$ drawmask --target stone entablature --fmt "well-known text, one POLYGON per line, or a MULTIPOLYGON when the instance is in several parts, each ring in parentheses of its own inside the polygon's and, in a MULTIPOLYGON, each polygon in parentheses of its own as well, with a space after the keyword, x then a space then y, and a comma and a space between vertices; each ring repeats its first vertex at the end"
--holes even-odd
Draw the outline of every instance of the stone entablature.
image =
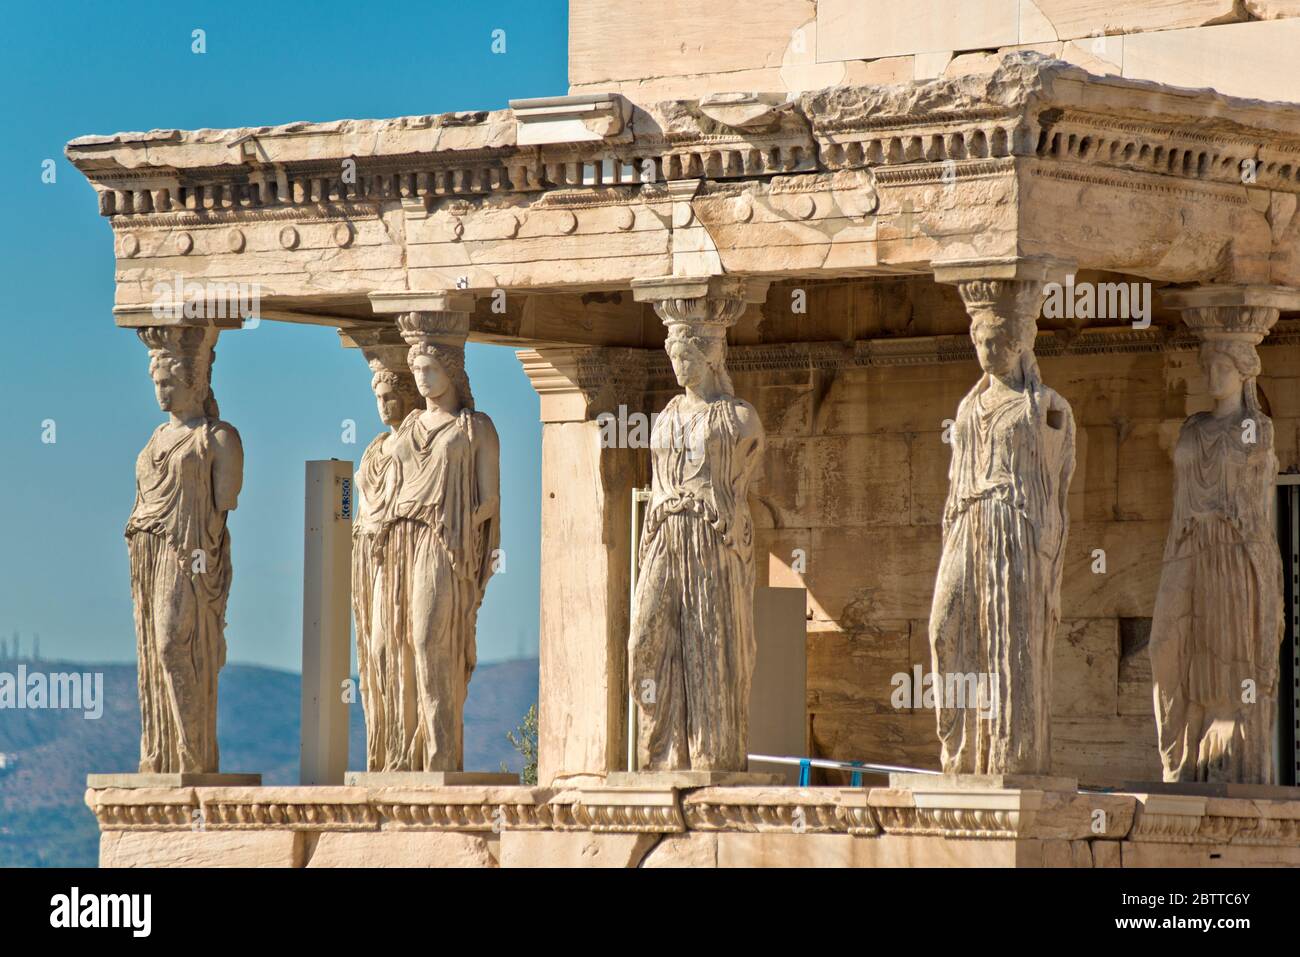
POLYGON ((1015 54, 993 73, 898 86, 836 88, 776 102, 760 97, 674 101, 629 107, 628 123, 601 138, 520 146, 521 117, 504 111, 228 130, 160 131, 73 140, 67 154, 93 183, 117 236, 119 312, 146 305, 154 283, 179 273, 214 280, 257 279, 269 318, 305 318, 298 303, 281 309, 277 298, 312 295, 325 322, 340 299, 403 289, 517 290, 626 288, 632 281, 668 275, 738 274, 772 278, 854 276, 930 271, 935 263, 974 257, 1044 255, 1167 281, 1300 282, 1294 215, 1300 184, 1300 124, 1291 108, 1101 76, 1032 54, 1015 54), (1095 214, 1116 220, 1115 232, 1070 228, 1083 194, 1100 185, 1112 194, 1095 214))
POLYGON ((1241 161, 1257 161, 1260 186, 1300 193, 1300 124, 1287 108, 1199 91, 1195 97, 1157 84, 1094 76, 1062 63, 1022 54, 997 73, 900 86, 842 87, 803 95, 772 109, 770 124, 727 126, 704 101, 668 101, 636 108, 627 133, 599 138, 599 146, 579 142, 518 146, 515 111, 506 110, 225 130, 170 130, 81 137, 68 144, 69 157, 98 187, 103 215, 114 218, 154 214, 293 207, 364 201, 422 200, 427 204, 459 197, 581 188, 593 200, 589 187, 658 183, 681 179, 728 180, 802 172, 1024 156, 1082 161, 1138 172, 1241 185, 1241 161), (347 158, 356 162, 356 184, 345 181, 339 164, 347 158))
POLYGON ((708 863, 767 863, 1061 866, 1148 866, 1152 864, 1300 864, 1300 801, 1161 794, 1065 792, 1021 789, 711 787, 698 789, 470 787, 432 789, 267 787, 91 790, 85 796, 103 831, 103 866, 128 866, 144 857, 157 866, 247 865, 310 866, 383 862, 385 852, 404 864, 494 866, 561 863, 574 840, 588 849, 579 862, 591 866, 667 866, 708 863), (420 834, 459 835, 452 843, 419 844, 420 834), (357 846, 320 844, 324 834, 344 835, 357 846), (222 835, 239 832, 242 843, 231 844, 222 835), (824 845, 831 836, 847 843, 824 845))

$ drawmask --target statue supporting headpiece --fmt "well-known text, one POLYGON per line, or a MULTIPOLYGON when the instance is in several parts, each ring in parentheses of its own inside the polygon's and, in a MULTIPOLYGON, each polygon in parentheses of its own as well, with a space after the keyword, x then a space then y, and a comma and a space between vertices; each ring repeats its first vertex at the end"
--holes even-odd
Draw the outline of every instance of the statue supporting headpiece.
POLYGON ((1261 407, 1255 381, 1262 368, 1256 348, 1278 319, 1279 309, 1264 290, 1204 287, 1167 293, 1165 303, 1181 310, 1185 322, 1200 341, 1199 357, 1213 409, 1193 414, 1183 423, 1174 452, 1174 502, 1148 647, 1152 665, 1154 706, 1164 781, 1272 784, 1279 648, 1284 635, 1282 574, 1275 522, 1275 486, 1278 469, 1272 421, 1261 407))
POLYGON ((726 331, 766 289, 728 276, 696 280, 670 277, 633 284, 637 298, 650 301, 669 330, 665 347, 682 393, 672 398, 655 423, 651 440, 652 490, 645 516, 629 647, 629 684, 637 702, 639 771, 647 772, 685 771, 724 774, 747 771, 749 701, 756 651, 752 609, 754 586, 753 525, 748 502, 749 489, 762 464, 765 432, 754 407, 737 397, 726 369, 726 331))
POLYGON ((171 417, 155 431, 136 461, 136 500, 126 527, 139 661, 139 696, 142 722, 141 773, 215 773, 220 769, 216 729, 218 674, 225 661, 225 611, 231 580, 227 513, 235 508, 242 481, 243 452, 236 429, 218 418, 210 380, 217 329, 213 327, 164 326, 138 329, 139 338, 150 349, 150 371, 160 406, 171 417))

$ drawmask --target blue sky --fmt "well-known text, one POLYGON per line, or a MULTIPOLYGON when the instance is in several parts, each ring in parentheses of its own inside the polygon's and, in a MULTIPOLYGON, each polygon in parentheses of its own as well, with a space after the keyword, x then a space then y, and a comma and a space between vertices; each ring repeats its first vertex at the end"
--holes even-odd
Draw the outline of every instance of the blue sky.
MULTIPOLYGON (((145 349, 131 332, 113 327, 112 237, 88 183, 63 157, 64 143, 78 135, 158 128, 215 128, 500 108, 510 99, 566 93, 567 8, 563 0, 502 1, 487 6, 442 2, 268 4, 234 0, 212 3, 46 4, 7 0, 0 49, 8 146, 0 152, 0 248, 7 310, 0 360, 0 440, 9 484, 0 551, 0 637, 21 633, 24 650, 38 632, 43 656, 96 661, 134 661, 135 649, 123 528, 132 503, 134 458, 163 416, 154 402, 145 349), (190 52, 194 29, 206 31, 207 53, 190 52), (42 183, 42 161, 56 160, 56 182, 42 183), (505 30, 506 53, 492 53, 492 31, 505 30), (57 442, 41 442, 43 421, 55 421, 57 442)), ((300 661, 304 461, 334 457, 355 460, 379 426, 364 362, 355 351, 340 348, 334 330, 263 322, 256 329, 221 334, 213 378, 223 417, 241 431, 246 457, 244 492, 231 520, 234 578, 226 628, 230 660, 297 669, 300 661), (340 422, 358 422, 358 445, 342 444, 340 422)), ((503 542, 507 568, 490 585, 479 623, 479 656, 484 662, 537 653, 540 433, 538 402, 510 349, 471 345, 468 357, 477 406, 493 417, 502 439, 503 542)))

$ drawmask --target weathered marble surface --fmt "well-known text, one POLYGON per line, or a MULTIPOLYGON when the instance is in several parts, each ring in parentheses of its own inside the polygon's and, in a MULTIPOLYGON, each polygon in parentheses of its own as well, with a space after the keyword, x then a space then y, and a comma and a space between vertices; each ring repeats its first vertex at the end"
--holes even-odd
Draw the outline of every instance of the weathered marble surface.
POLYGON ((218 674, 225 661, 225 610, 231 582, 230 541, 226 526, 227 513, 235 508, 242 481, 243 454, 238 432, 221 418, 209 383, 217 329, 173 326, 140 329, 139 336, 150 352, 150 373, 160 407, 170 418, 157 428, 136 461, 136 500, 126 527, 137 643, 142 731, 140 773, 215 773, 220 769, 216 727, 218 674))
POLYGON ((361 346, 373 374, 371 383, 381 421, 389 427, 369 442, 355 476, 355 510, 353 522, 352 603, 357 645, 358 672, 366 724, 366 765, 369 770, 384 770, 390 758, 404 751, 398 736, 402 718, 398 711, 402 699, 397 690, 403 680, 402 666, 407 659, 400 636, 385 629, 394 622, 384 614, 385 570, 383 550, 379 546, 384 519, 397 492, 398 472, 390 452, 395 433, 406 417, 420 405, 420 397, 406 361, 406 347, 394 333, 389 343, 361 346))
POLYGON ((1069 403, 1043 383, 1033 351, 1041 283, 1012 280, 964 282, 959 288, 972 318, 971 335, 984 374, 960 404, 952 431, 950 485, 943 518, 943 551, 937 575, 929 628, 933 671, 938 676, 976 677, 962 686, 988 687, 982 701, 935 698, 944 772, 1048 774, 1051 764, 1051 670, 1055 632, 1060 619, 1060 590, 1068 525, 1067 495, 1074 466, 1075 425, 1069 403))
POLYGON ((475 638, 477 613, 496 563, 499 540, 499 442, 490 418, 476 411, 464 365, 464 343, 468 328, 467 313, 412 312, 399 317, 398 326, 409 345, 408 362, 425 407, 411 411, 382 446, 385 461, 372 458, 371 464, 384 470, 386 477, 375 476, 365 514, 367 527, 376 529, 369 543, 378 593, 371 608, 364 608, 375 653, 368 658, 372 694, 367 765, 370 771, 460 771, 463 759, 463 706, 476 660, 475 638), (385 647, 376 650, 372 640, 376 634, 385 647))
POLYGON ((1135 793, 1087 793, 998 788, 960 789, 717 787, 692 789, 398 788, 272 788, 90 789, 85 798, 101 824, 101 866, 308 866, 569 867, 712 866, 963 867, 1275 866, 1300 864, 1300 799, 1228 799, 1135 793))
POLYGON ((655 305, 669 330, 666 348, 683 394, 673 398, 655 424, 651 440, 652 494, 646 510, 629 648, 629 685, 638 705, 638 769, 650 771, 693 770, 743 771, 747 768, 748 710, 755 651, 752 611, 754 581, 753 526, 748 504, 749 487, 761 464, 764 432, 755 408, 736 396, 725 366, 726 330, 745 308, 743 299, 705 298, 661 300, 655 305))
POLYGON ((1273 422, 1260 407, 1255 380, 1262 370, 1255 345, 1278 318, 1276 309, 1252 310, 1224 307, 1225 316, 1209 308, 1188 316, 1204 340, 1199 355, 1215 408, 1190 416, 1182 426, 1174 452, 1173 508, 1149 642, 1160 753, 1165 782, 1212 781, 1267 784, 1273 783, 1279 648, 1284 636, 1282 572, 1275 525, 1275 486, 1278 469, 1273 422))

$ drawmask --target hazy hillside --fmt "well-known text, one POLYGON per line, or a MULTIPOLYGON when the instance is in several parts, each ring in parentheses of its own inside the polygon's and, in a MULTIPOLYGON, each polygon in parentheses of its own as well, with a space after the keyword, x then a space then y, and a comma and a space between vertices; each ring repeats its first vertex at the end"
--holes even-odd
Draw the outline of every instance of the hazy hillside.
MULTIPOLYGON (((101 719, 87 720, 80 711, 0 709, 0 753, 7 756, 11 766, 0 770, 0 866, 96 866, 98 833, 94 816, 84 805, 85 775, 92 772, 134 771, 138 763, 139 723, 135 666, 0 660, 0 672, 15 673, 19 664, 44 672, 102 672, 104 676, 104 710, 101 719)), ((300 697, 298 674, 261 667, 230 664, 221 673, 218 725, 223 770, 261 772, 266 784, 297 783, 300 697)), ((465 714, 465 768, 497 771, 502 763, 517 772, 523 763, 504 735, 516 728, 537 697, 537 659, 479 664, 471 683, 465 714)), ((364 720, 360 705, 351 710, 350 768, 364 769, 364 720)))

